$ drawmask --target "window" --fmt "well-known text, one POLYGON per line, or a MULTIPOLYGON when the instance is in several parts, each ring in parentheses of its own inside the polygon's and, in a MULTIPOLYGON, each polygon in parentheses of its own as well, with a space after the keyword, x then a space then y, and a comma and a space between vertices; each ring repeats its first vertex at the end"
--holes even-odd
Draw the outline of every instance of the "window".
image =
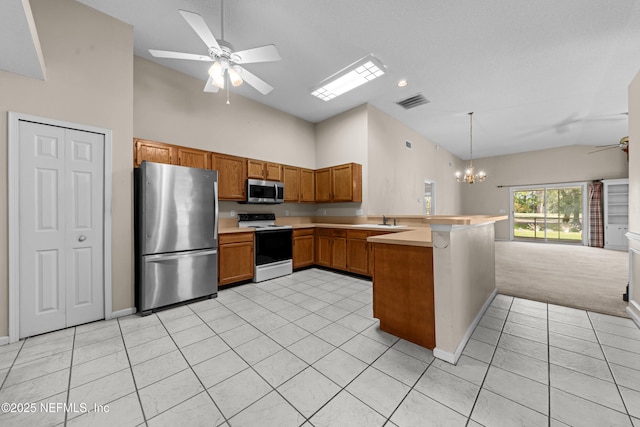
POLYGON ((424 184, 424 190, 423 211, 425 215, 435 215, 435 182, 431 181, 432 180, 425 179, 424 184))
POLYGON ((584 230, 586 207, 586 184, 582 183, 523 187, 516 187, 511 189, 511 240, 522 240, 586 244, 586 234, 584 230))

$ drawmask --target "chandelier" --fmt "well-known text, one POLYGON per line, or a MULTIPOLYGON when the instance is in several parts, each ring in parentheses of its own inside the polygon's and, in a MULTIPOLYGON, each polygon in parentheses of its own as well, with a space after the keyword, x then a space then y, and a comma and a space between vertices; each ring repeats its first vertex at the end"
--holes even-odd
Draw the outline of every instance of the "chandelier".
POLYGON ((465 171, 463 175, 460 171, 456 172, 456 178, 457 182, 472 184, 476 182, 481 182, 485 180, 487 176, 485 172, 481 170, 476 173, 474 170, 472 160, 472 122, 473 112, 469 112, 470 122, 470 158, 469 167, 465 171))

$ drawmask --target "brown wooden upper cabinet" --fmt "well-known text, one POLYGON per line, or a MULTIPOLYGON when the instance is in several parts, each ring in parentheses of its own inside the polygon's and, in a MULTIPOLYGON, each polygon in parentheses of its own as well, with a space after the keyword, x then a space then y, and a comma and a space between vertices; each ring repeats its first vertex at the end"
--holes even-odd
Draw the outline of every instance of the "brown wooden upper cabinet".
POLYGON ((248 178, 252 178, 275 181, 283 181, 283 168, 281 164, 251 159, 247 159, 247 174, 248 178))
POLYGON ((315 170, 315 202, 362 202, 362 165, 355 163, 346 164, 322 169, 315 170))
POLYGON ((176 146, 177 156, 177 161, 175 164, 182 166, 206 169, 211 169, 211 153, 207 151, 184 147, 176 146))
MULTIPOLYGON (((300 168, 300 193, 299 202, 314 203, 315 201, 315 170, 300 168)), ((285 190, 286 192, 286 185, 285 190)))
POLYGON ((138 167, 144 160, 158 163, 171 164, 176 164, 173 162, 177 162, 177 147, 169 144, 134 138, 134 166, 138 167))
POLYGON ((314 171, 310 169, 300 168, 292 166, 283 166, 283 178, 285 193, 285 202, 306 202, 311 203, 315 202, 315 178, 314 171))
POLYGON ((247 162, 245 158, 225 155, 217 153, 212 153, 212 169, 218 170, 218 183, 219 187, 218 194, 219 200, 246 200, 247 162))
POLYGON ((300 168, 295 167, 291 166, 283 166, 284 197, 284 202, 298 202, 300 199, 300 168))

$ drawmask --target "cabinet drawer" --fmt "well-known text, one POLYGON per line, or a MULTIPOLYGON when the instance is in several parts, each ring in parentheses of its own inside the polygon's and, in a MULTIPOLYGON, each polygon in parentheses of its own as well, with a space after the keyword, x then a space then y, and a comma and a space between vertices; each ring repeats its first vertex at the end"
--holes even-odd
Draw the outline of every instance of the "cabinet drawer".
POLYGON ((303 236, 308 235, 314 235, 314 228, 307 228, 303 229, 294 229, 293 232, 293 237, 303 236))
POLYGON ((364 230, 348 230, 347 233, 347 237, 350 239, 365 239, 369 236, 369 232, 364 230))
POLYGON ((335 237, 347 237, 347 230, 343 229, 333 229, 332 232, 332 236, 335 237))
POLYGON ((233 243, 248 242, 253 242, 254 232, 241 232, 238 233, 219 234, 219 244, 221 245, 233 243))
POLYGON ((316 231, 317 235, 322 236, 331 236, 332 234, 332 229, 324 228, 317 228, 316 231))

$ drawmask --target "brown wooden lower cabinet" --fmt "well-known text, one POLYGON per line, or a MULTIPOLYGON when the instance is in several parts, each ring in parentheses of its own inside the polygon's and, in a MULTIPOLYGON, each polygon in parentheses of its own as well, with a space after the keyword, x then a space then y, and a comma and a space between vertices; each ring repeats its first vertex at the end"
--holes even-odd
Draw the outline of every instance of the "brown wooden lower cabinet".
POLYGON ((374 243, 373 315, 380 320, 380 329, 384 331, 432 350, 435 346, 435 321, 434 298, 433 249, 429 247, 423 247, 374 243))
POLYGON ((343 270, 347 270, 347 238, 345 229, 338 229, 320 228, 316 230, 316 255, 315 260, 317 265, 343 270))
POLYGON ((314 264, 315 240, 314 235, 315 233, 313 228, 308 228, 306 229, 297 229, 293 230, 293 268, 295 269, 312 265, 314 264))
POLYGON ((220 286, 246 280, 252 279, 254 275, 254 236, 253 232, 247 232, 245 233, 232 233, 219 235, 218 272, 218 282, 220 286))
POLYGON ((369 275, 369 244, 366 239, 369 235, 368 231, 360 230, 347 230, 347 267, 348 271, 359 274, 365 275, 369 275))

